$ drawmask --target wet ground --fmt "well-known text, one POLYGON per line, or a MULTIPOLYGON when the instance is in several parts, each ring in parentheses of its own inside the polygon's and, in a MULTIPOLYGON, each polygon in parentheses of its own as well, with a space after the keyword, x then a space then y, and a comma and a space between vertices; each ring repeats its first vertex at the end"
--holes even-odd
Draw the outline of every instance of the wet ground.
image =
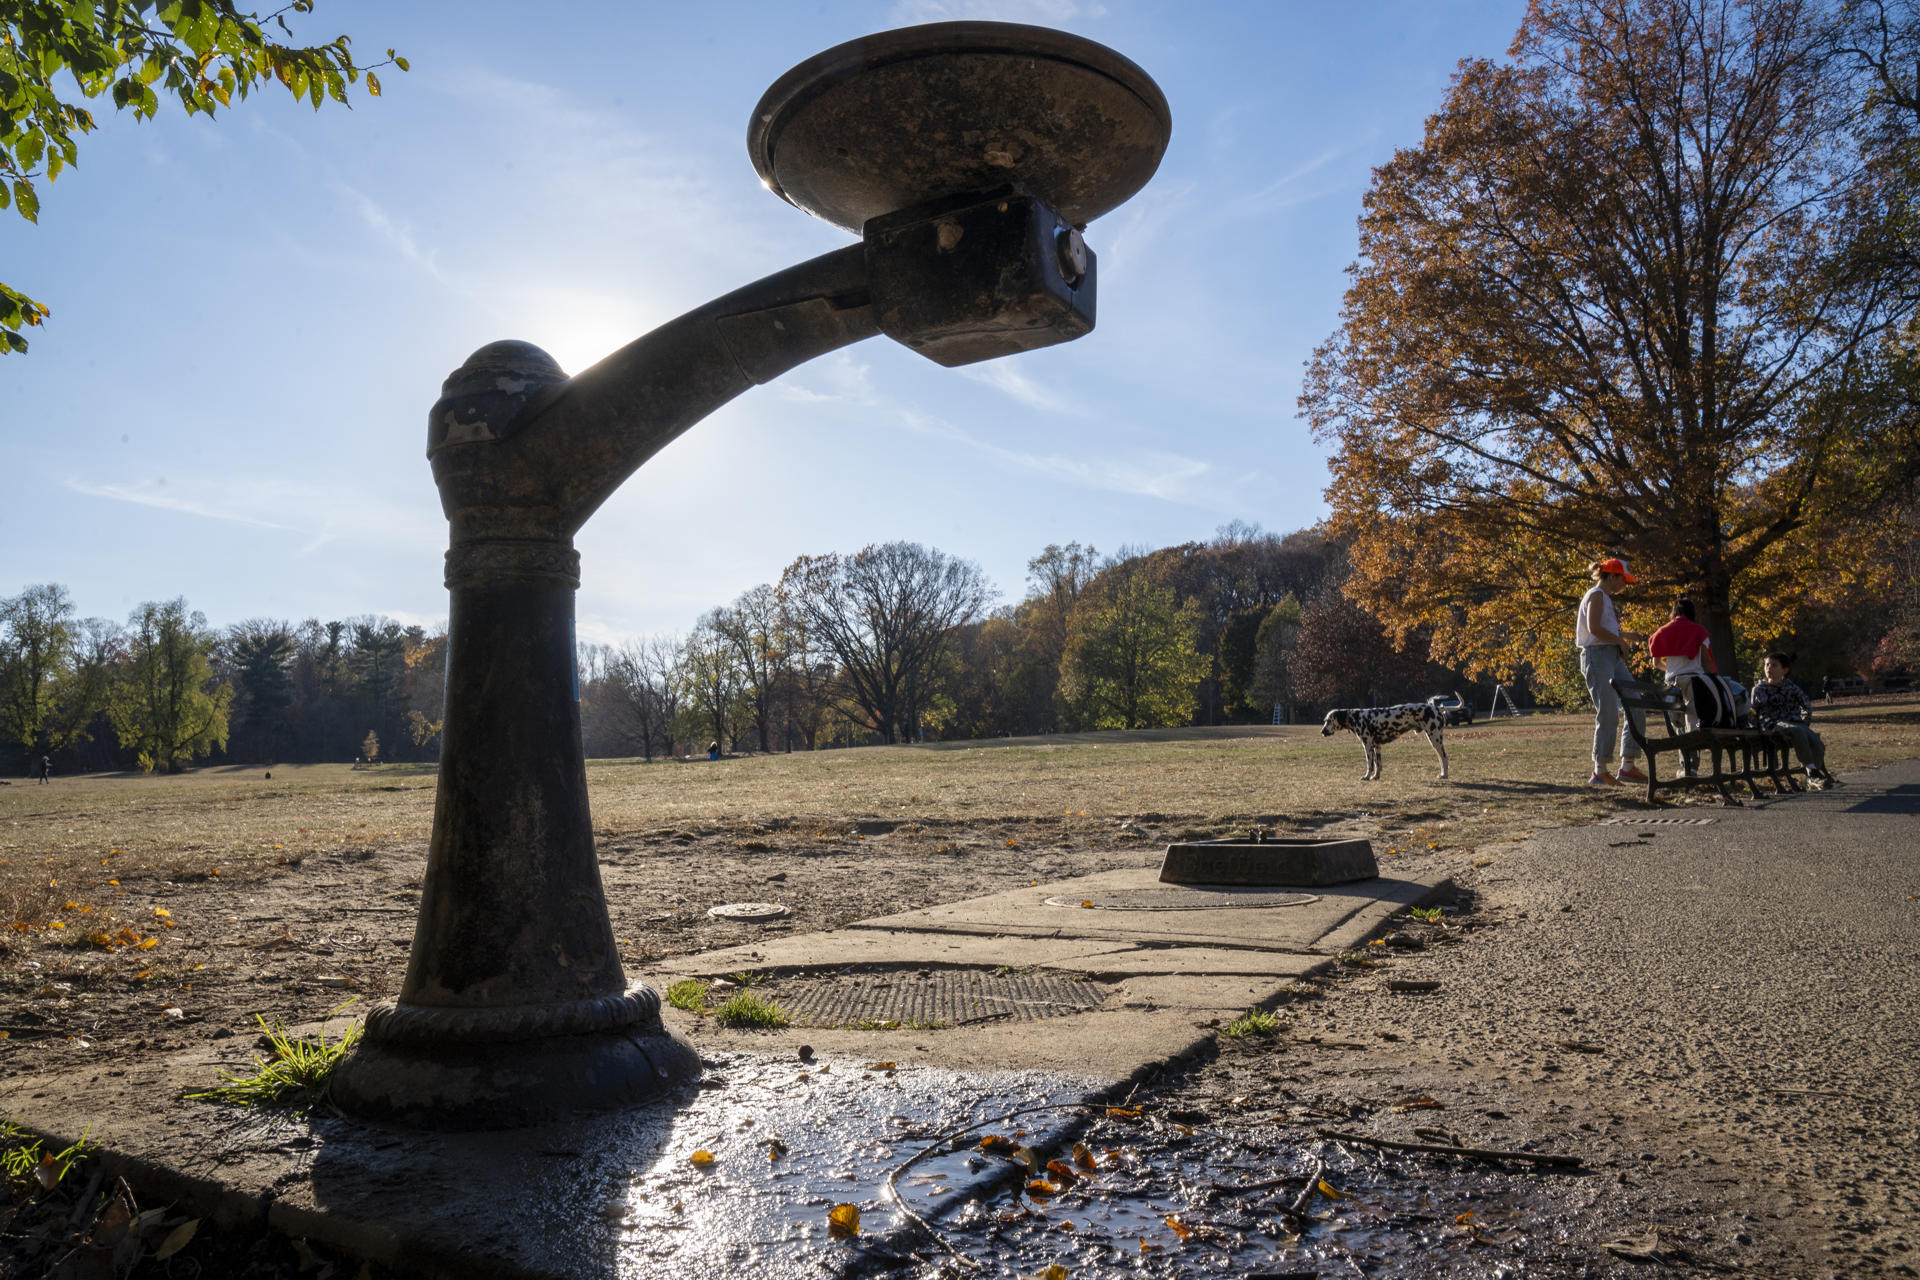
MULTIPOLYGON (((1619 1180, 1608 1170, 1392 1152, 1321 1137, 1320 1128, 1364 1123, 1357 1109, 1336 1114, 1278 1089, 1265 1100, 1217 1093, 1286 1053, 1270 1042, 1226 1043, 1224 1054, 1105 1105, 1085 1106, 1080 1083, 1031 1073, 979 1076, 869 1062, 720 1055, 711 1059, 705 1087, 675 1109, 633 1115, 569 1145, 541 1147, 550 1172, 529 1186, 498 1235, 523 1250, 534 1218, 540 1249, 564 1248, 578 1260, 574 1273, 650 1277, 954 1276, 991 1275, 1146 1276, 1601 1276, 1630 1273, 1633 1264, 1600 1247, 1624 1216, 1619 1180), (833 1214, 859 1211, 854 1234, 835 1232, 833 1214)), ((1414 1126, 1414 1138, 1458 1145, 1446 1121, 1414 1126)), ((1432 1099, 1405 1099, 1380 1111, 1427 1116, 1432 1099)), ((1663 1262, 1685 1262, 1685 1251, 1668 1250, 1663 1262)))

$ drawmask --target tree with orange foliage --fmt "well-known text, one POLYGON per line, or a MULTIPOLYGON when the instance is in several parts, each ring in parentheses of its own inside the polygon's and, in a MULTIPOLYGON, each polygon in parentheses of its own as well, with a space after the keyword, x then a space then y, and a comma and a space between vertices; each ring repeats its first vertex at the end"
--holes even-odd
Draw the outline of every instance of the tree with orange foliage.
POLYGON ((1859 501, 1836 502, 1868 457, 1875 421, 1853 389, 1869 359, 1912 311, 1911 289, 1884 268, 1881 170, 1864 163, 1851 124, 1857 98, 1845 62, 1833 56, 1832 11, 1801 0, 1534 0, 1505 63, 1465 61, 1423 141, 1378 169, 1361 218, 1360 253, 1338 331, 1314 353, 1301 403, 1320 439, 1333 443, 1332 524, 1354 538, 1349 592, 1403 641, 1426 629, 1435 659, 1503 676, 1568 644, 1588 561, 1621 554, 1633 565, 1648 622, 1680 590, 1692 595, 1720 653, 1734 654, 1736 626, 1818 585, 1826 526, 1858 519, 1859 501))

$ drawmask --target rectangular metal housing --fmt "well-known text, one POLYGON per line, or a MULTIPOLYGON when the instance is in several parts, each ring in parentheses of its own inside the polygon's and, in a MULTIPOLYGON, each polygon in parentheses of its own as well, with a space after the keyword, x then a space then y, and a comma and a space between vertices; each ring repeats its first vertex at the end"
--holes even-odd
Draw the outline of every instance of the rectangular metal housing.
POLYGON ((1077 284, 1066 278, 1056 239, 1072 229, 1043 202, 1010 186, 994 192, 971 194, 870 220, 863 233, 873 306, 880 331, 942 365, 955 367, 1066 342, 1092 331, 1095 321, 1096 258, 1088 249, 1086 271, 1077 284))

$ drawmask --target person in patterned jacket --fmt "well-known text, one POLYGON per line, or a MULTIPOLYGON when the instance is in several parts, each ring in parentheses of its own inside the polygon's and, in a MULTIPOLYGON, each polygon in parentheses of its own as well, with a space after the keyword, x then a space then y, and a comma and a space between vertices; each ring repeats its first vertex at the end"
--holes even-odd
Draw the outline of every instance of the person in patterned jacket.
POLYGON ((1806 769, 1810 785, 1817 790, 1839 785, 1826 766, 1824 742, 1810 726, 1812 711, 1808 697, 1788 677, 1792 659, 1782 652, 1767 654, 1764 664, 1764 680, 1756 684, 1751 693, 1751 710, 1762 729, 1782 729, 1791 736, 1796 754, 1806 769))

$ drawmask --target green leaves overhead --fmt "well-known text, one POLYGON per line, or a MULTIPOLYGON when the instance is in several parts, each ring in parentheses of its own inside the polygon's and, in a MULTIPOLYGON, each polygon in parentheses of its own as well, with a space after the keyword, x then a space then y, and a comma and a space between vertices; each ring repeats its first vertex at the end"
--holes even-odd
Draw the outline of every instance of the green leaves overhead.
MULTIPOLYGON (((84 98, 106 97, 141 120, 154 117, 169 96, 189 115, 214 113, 271 79, 318 110, 327 97, 350 108, 347 89, 365 73, 371 97, 381 94, 377 76, 354 60, 347 35, 319 45, 296 45, 285 14, 311 14, 315 0, 298 0, 267 16, 240 10, 232 0, 0 0, 0 210, 10 204, 28 221, 38 220, 37 178, 52 180, 78 159, 76 137, 96 127, 91 113, 60 95, 76 88, 84 98), (285 44, 267 35, 269 25, 288 39, 285 44)), ((45 307, 0 285, 0 350, 26 351, 19 329, 41 322, 49 313, 45 307)), ((409 66, 389 48, 386 59, 370 66, 409 66)))

